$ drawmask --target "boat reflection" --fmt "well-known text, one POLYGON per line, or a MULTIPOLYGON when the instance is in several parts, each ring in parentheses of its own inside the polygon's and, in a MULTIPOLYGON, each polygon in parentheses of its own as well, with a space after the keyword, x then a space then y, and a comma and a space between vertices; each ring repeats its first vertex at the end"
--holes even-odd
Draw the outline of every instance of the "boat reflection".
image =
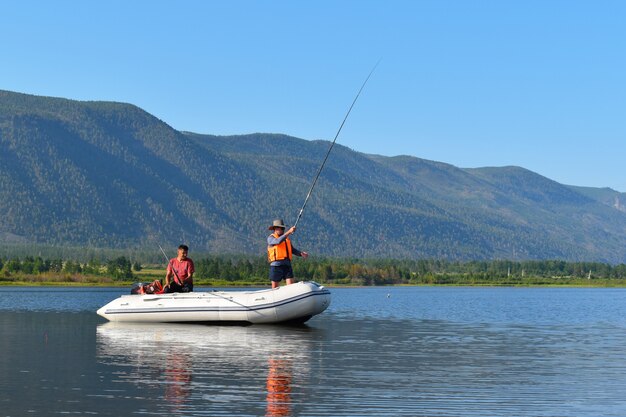
POLYGON ((162 324, 110 322, 97 326, 97 355, 102 364, 119 367, 117 382, 130 382, 142 390, 146 398, 167 404, 168 411, 195 409, 210 412, 212 407, 220 410, 237 408, 236 413, 244 409, 257 415, 276 416, 293 415, 292 393, 308 385, 313 344, 323 330, 302 326, 298 327, 266 326, 207 326, 191 324, 162 324))

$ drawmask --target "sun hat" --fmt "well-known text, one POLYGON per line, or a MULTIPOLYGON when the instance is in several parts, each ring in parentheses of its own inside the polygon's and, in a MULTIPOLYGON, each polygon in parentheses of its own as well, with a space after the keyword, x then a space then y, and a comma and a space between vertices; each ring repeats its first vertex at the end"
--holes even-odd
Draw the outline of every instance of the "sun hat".
POLYGON ((284 228, 282 229, 286 228, 286 225, 285 225, 283 220, 281 219, 276 219, 274 220, 272 225, 268 227, 268 230, 272 230, 277 227, 284 228))

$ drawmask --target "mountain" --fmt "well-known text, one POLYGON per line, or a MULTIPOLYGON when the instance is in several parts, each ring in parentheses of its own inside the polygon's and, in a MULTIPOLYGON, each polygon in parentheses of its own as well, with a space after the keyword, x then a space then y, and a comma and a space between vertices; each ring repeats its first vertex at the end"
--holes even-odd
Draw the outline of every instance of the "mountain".
POLYGON ((569 188, 576 192, 586 196, 623 212, 626 212, 626 193, 622 193, 607 187, 601 188, 574 186, 569 186, 569 188))
MULTIPOLYGON (((263 254, 268 226, 276 216, 293 223, 330 142, 310 141, 277 134, 218 136, 179 131, 130 103, 85 102, 0 91, 0 240, 6 243, 34 243, 104 247, 156 247, 157 243, 173 245, 183 241, 199 252, 263 254)), ((364 154, 336 144, 300 222, 293 244, 314 254, 350 257, 379 257, 469 259, 543 259, 588 260, 618 263, 626 261, 626 214, 623 195, 612 190, 566 186, 519 167, 463 169, 448 164, 406 156, 388 157, 364 154)))

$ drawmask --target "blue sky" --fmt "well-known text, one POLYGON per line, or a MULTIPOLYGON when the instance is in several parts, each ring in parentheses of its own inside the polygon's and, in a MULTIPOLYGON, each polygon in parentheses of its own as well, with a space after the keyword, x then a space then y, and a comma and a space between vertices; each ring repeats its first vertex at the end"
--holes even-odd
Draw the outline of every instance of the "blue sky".
POLYGON ((626 155, 626 2, 618 1, 318 1, 312 2, 288 1, 40 1, 0 1, 0 89, 83 100, 108 100, 134 103, 180 130, 212 134, 283 133, 307 139, 332 139, 360 85, 379 58, 383 58, 354 109, 337 142, 358 151, 392 156, 405 154, 466 167, 519 165, 566 184, 626 189, 623 161, 626 155))

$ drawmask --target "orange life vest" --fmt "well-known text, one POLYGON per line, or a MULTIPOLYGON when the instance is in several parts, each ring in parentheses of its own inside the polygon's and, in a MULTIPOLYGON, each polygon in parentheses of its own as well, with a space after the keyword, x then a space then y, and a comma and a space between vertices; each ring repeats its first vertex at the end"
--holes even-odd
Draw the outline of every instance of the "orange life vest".
MULTIPOLYGON (((292 248, 291 243, 289 238, 287 238, 279 244, 272 246, 268 245, 268 260, 270 263, 275 261, 279 261, 287 259, 292 260, 292 248)), ((278 239, 280 237, 274 233, 271 235, 278 239)))

